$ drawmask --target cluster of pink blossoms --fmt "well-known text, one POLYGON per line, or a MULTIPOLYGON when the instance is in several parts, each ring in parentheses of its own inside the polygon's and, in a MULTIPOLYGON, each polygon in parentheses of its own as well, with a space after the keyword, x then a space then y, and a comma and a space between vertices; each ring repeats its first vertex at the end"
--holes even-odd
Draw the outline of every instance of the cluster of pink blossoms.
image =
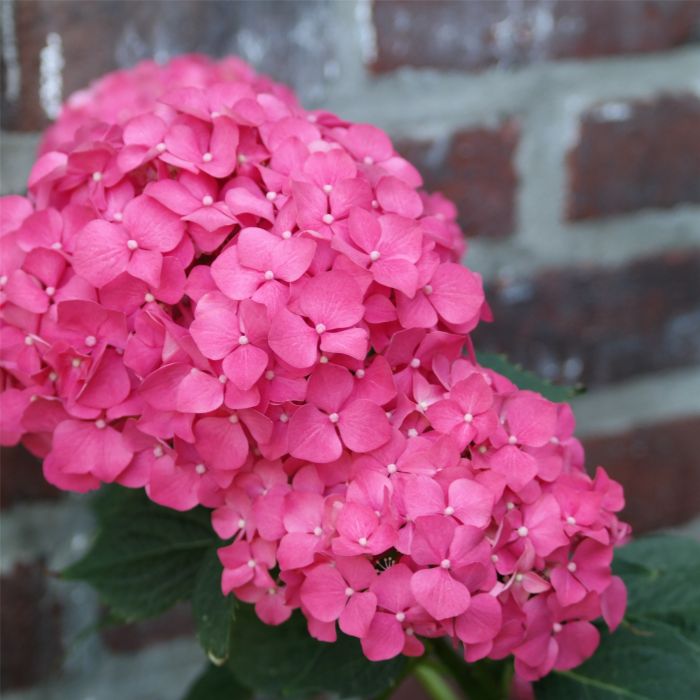
POLYGON ((292 95, 233 58, 218 63, 187 56, 162 67, 149 62, 109 76, 71 99, 47 134, 29 180, 27 197, 4 197, 0 235, 2 442, 23 443, 44 460, 45 479, 63 489, 84 492, 112 482, 145 490, 152 501, 182 511, 201 505, 212 510, 213 528, 228 544, 220 549, 223 591, 253 604, 264 622, 279 625, 298 607, 307 619, 310 635, 330 643, 341 633, 358 637, 369 660, 423 653, 421 638, 448 636, 462 645, 467 661, 515 655, 516 671, 524 680, 576 666, 593 653, 600 636, 591 621, 601 616, 614 628, 625 610, 625 587, 610 571, 613 547, 628 535, 615 514, 623 507, 623 491, 599 467, 593 479, 586 474, 570 408, 524 390, 476 363, 468 334, 488 313, 479 276, 458 263, 464 246, 452 203, 419 190, 421 178, 380 129, 301 109, 292 95))

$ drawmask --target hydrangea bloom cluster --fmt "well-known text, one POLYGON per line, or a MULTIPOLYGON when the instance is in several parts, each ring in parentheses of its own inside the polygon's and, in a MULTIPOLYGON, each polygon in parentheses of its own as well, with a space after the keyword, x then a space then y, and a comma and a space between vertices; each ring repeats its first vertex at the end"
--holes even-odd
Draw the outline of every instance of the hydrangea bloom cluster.
POLYGON ((302 110, 288 90, 256 75, 241 61, 184 57, 162 67, 148 61, 130 71, 114 73, 72 98, 47 134, 28 182, 28 198, 10 196, 2 201, 2 357, 2 442, 24 444, 43 459, 45 479, 63 489, 84 492, 112 482, 145 490, 152 501, 177 510, 206 506, 222 542, 223 591, 253 604, 263 622, 279 625, 300 608, 314 637, 331 643, 339 632, 358 637, 369 660, 423 653, 422 638, 448 636, 462 646, 467 661, 513 655, 520 678, 531 679, 579 664, 595 650, 600 635, 591 621, 601 616, 614 628, 625 610, 625 586, 610 573, 613 546, 626 537, 628 528, 615 515, 623 506, 622 490, 600 467, 593 478, 587 476, 571 410, 518 387, 475 361, 468 334, 488 313, 479 276, 459 264, 464 244, 451 202, 420 190, 421 177, 375 126, 349 123, 327 112, 302 110))

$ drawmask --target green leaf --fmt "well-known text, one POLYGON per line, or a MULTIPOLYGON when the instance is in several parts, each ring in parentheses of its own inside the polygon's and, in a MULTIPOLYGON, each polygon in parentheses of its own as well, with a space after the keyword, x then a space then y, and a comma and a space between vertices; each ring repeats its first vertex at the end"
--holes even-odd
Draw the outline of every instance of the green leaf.
POLYGON ((483 366, 487 367, 503 375, 521 389, 537 392, 553 402, 567 402, 584 391, 583 386, 566 386, 556 385, 517 365, 510 362, 505 355, 494 353, 486 353, 476 352, 477 361, 483 366))
POLYGON ((682 634, 671 626, 648 619, 643 624, 622 626, 614 635, 606 634, 594 656, 582 665, 570 671, 553 673, 535 685, 536 700, 669 700, 696 700, 700 695, 700 649, 694 645, 682 634))
POLYGON ((247 700, 253 696, 252 691, 240 684, 226 666, 208 665, 202 673, 191 686, 183 700, 247 700))
POLYGON ((114 614, 128 621, 152 617, 165 611, 177 602, 191 598, 196 578, 206 552, 218 542, 210 526, 208 512, 202 509, 181 513, 153 504, 142 491, 109 487, 95 499, 98 527, 98 532, 91 548, 83 558, 62 573, 64 578, 89 582, 96 589, 114 614))
POLYGON ((228 658, 232 619, 234 615, 235 600, 232 595, 224 596, 221 591, 221 576, 223 568, 219 560, 215 549, 211 549, 205 556, 195 582, 192 600, 193 611, 197 625, 197 634, 200 643, 213 663, 220 665, 228 658))
POLYGON ((700 625, 700 543, 688 538, 665 535, 655 535, 636 540, 617 551, 613 567, 615 572, 623 578, 628 588, 628 606, 627 617, 631 619, 650 617, 668 622, 680 617, 700 625))
POLYGON ((306 698, 321 692, 337 693, 342 698, 374 696, 395 686, 402 676, 408 662, 404 656, 384 662, 370 662, 363 654, 358 640, 340 634, 337 643, 327 644, 310 638, 304 618, 297 612, 285 624, 275 627, 266 625, 257 618, 251 605, 239 605, 234 623, 228 664, 241 683, 262 693, 285 697, 306 698))

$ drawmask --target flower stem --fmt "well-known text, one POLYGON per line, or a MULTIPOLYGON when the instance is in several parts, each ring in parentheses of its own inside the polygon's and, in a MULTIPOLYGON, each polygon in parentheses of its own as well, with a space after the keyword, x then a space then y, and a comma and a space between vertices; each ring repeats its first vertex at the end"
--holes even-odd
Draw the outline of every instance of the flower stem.
POLYGON ((421 685, 433 700, 459 700, 453 689, 447 682, 444 676, 438 671, 434 665, 426 661, 421 661, 414 667, 413 674, 421 685))

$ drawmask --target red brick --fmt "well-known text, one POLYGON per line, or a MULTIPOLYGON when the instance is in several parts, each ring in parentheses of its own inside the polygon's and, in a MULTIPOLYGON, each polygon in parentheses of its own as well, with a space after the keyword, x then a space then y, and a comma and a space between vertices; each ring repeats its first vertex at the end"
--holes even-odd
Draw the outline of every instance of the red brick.
POLYGON ((407 140, 397 143, 397 149, 419 169, 425 180, 425 187, 432 192, 438 190, 457 203, 459 213, 459 221, 467 236, 501 238, 514 233, 515 223, 517 177, 514 165, 514 158, 519 136, 518 126, 514 120, 508 120, 494 128, 478 128, 461 131, 455 134, 446 142, 414 141, 407 140))
POLYGON ((3 447, 0 451, 0 509, 5 509, 24 502, 42 500, 52 500, 60 497, 60 491, 45 481, 40 461, 21 446, 9 448, 3 447))
POLYGON ((597 218, 652 207, 667 208, 683 202, 700 203, 700 99, 690 95, 661 96, 653 101, 614 102, 601 104, 585 113, 581 121, 578 143, 568 154, 569 188, 567 215, 570 220, 597 218))
POLYGON ((691 417, 673 422, 639 428, 624 434, 586 439, 584 443, 586 450, 587 464, 592 468, 600 464, 625 487, 626 507, 623 515, 632 525, 637 533, 681 524, 700 514, 700 458, 697 447, 697 436, 700 431, 700 417, 691 417))
POLYGON ((101 631, 102 640, 110 650, 119 653, 138 651, 151 645, 184 636, 193 637, 196 633, 190 605, 183 603, 156 618, 123 625, 111 625, 104 627, 101 631))
POLYGON ((553 379, 568 382, 582 381, 589 386, 599 385, 662 369, 691 365, 700 361, 700 250, 690 250, 646 258, 615 268, 568 268, 545 271, 531 279, 514 280, 490 286, 486 293, 494 311, 495 323, 480 325, 473 336, 477 348, 507 353, 512 360, 553 379))
POLYGON ((305 98, 320 100, 327 83, 339 78, 339 66, 335 53, 339 33, 346 30, 334 21, 335 4, 303 0, 296 2, 277 0, 263 3, 210 0, 206 2, 125 2, 121 0, 90 2, 83 0, 23 0, 13 3, 19 66, 21 71, 21 93, 18 100, 9 101, 3 90, 2 125, 6 129, 29 131, 44 127, 48 121, 39 101, 41 53, 51 32, 59 35, 65 67, 62 72, 64 98, 108 71, 148 58, 160 60, 186 53, 199 52, 215 56, 237 54, 254 61, 261 70, 295 86, 305 98))
POLYGON ((0 609, 0 638, 2 649, 0 657, 0 690, 5 691, 29 687, 47 678, 58 670, 62 658, 61 633, 61 607, 46 591, 46 574, 40 563, 16 565, 10 574, 2 576, 0 583, 2 590, 2 605, 0 609))
POLYGON ((700 3, 694 0, 638 0, 614 2, 607 0, 526 0, 517 4, 506 0, 491 0, 487 2, 464 2, 460 0, 374 0, 373 18, 377 36, 377 57, 372 67, 377 72, 385 72, 406 66, 461 70, 476 70, 495 65, 513 66, 551 59, 584 58, 665 50, 690 42, 700 36, 700 3))

